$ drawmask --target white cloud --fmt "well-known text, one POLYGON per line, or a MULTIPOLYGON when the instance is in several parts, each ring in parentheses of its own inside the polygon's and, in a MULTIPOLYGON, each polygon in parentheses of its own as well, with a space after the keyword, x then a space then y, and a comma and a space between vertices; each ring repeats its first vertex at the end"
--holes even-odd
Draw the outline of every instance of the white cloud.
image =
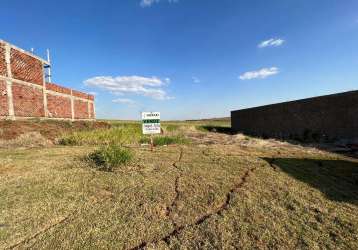
POLYGON ((97 94, 99 93, 91 91, 87 93, 94 96, 95 96, 99 95, 97 94))
POLYGON ((194 83, 200 83, 201 81, 198 77, 194 77, 193 75, 192 79, 194 83))
POLYGON ((133 100, 125 98, 117 98, 119 99, 111 100, 113 101, 111 102, 124 104, 129 105, 133 105, 137 103, 133 100))
POLYGON ((158 100, 163 100, 172 99, 172 97, 168 96, 166 92, 163 88, 166 85, 170 83, 170 79, 166 78, 163 80, 159 78, 155 77, 151 77, 133 76, 120 76, 116 77, 108 76, 97 76, 84 81, 84 84, 88 86, 97 87, 107 90, 117 95, 132 94, 140 95, 152 98, 158 100))
POLYGON ((273 39, 274 38, 261 42, 258 46, 259 48, 272 47, 277 47, 282 45, 285 41, 286 40, 281 39, 273 39))
MULTIPOLYGON (((140 6, 144 8, 145 7, 149 7, 156 3, 158 3, 162 0, 141 0, 140 2, 140 6)), ((168 1, 170 3, 175 3, 179 1, 180 0, 165 0, 168 1)))
POLYGON ((257 78, 263 79, 273 75, 275 75, 279 73, 279 69, 276 67, 272 67, 270 68, 265 68, 255 71, 247 72, 243 74, 239 77, 242 80, 249 80, 257 78))

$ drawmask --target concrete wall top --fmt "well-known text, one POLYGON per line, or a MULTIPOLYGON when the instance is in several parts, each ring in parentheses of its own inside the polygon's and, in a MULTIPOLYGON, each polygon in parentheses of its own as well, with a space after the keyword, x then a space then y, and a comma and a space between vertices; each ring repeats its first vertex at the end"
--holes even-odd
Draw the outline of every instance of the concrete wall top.
POLYGON ((353 141, 358 140, 358 91, 350 91, 348 92, 321 96, 293 101, 274 104, 252 108, 233 111, 231 113, 231 122, 233 130, 243 132, 248 134, 266 137, 283 138, 303 138, 314 137, 316 141, 317 139, 332 140, 341 139, 353 141))
POLYGON ((232 113, 242 111, 249 111, 253 110, 257 111, 262 110, 266 110, 274 108, 275 106, 279 106, 292 104, 319 101, 323 98, 329 98, 327 99, 334 98, 340 98, 343 96, 352 95, 356 95, 358 94, 358 90, 356 91, 350 91, 339 93, 332 94, 314 97, 289 101, 271 104, 253 107, 235 110, 231 111, 232 113))

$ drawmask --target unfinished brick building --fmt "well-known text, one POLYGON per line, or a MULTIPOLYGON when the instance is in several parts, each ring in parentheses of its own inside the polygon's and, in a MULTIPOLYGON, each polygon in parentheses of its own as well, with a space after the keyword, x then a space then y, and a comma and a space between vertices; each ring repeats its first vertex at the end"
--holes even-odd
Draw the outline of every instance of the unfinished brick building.
POLYGON ((86 120, 95 120, 94 96, 54 84, 46 81, 45 72, 45 68, 50 66, 49 62, 4 41, 0 40, 0 119, 11 119, 11 120, 36 118, 47 119, 86 120))

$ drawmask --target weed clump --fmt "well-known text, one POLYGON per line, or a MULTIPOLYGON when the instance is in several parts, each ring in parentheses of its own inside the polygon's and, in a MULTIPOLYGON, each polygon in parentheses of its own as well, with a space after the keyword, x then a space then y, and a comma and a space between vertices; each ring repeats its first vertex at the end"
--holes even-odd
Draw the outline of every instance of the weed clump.
POLYGON ((69 136, 61 138, 56 142, 60 145, 69 146, 74 146, 78 144, 79 144, 79 143, 75 136, 69 136))
POLYGON ((132 151, 126 148, 124 148, 118 145, 106 145, 108 146, 103 146, 97 150, 93 152, 88 155, 88 160, 94 163, 95 167, 99 169, 100 170, 110 172, 114 170, 116 168, 124 165, 128 163, 132 160, 134 155, 132 151))

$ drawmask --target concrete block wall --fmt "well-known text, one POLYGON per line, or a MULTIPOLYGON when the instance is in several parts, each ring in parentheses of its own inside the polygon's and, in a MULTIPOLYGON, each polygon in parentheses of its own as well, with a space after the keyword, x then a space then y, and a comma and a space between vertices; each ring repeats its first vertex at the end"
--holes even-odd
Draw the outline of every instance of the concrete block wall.
POLYGON ((352 91, 348 92, 335 94, 270 105, 234 111, 231 112, 231 121, 233 130, 243 132, 247 134, 267 137, 280 138, 303 138, 309 136, 313 136, 319 138, 326 138, 330 140, 338 139, 342 139, 350 141, 358 141, 358 91, 352 91))
POLYGON ((9 119, 13 120, 20 119, 39 118, 44 119, 91 120, 95 119, 94 96, 74 90, 52 83, 46 83, 45 78, 44 66, 50 63, 34 55, 4 41, 0 41, 0 119, 9 119))

